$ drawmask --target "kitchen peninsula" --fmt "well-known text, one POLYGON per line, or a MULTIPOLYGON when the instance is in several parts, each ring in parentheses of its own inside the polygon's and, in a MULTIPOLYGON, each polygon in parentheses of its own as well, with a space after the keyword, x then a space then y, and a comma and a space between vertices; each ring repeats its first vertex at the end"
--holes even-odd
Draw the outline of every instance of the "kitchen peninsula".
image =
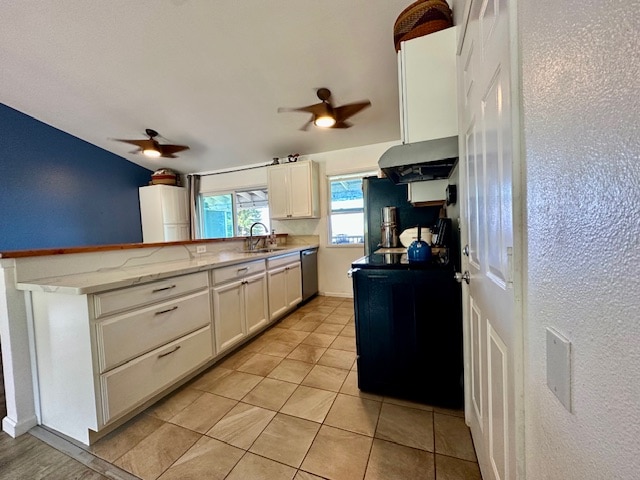
MULTIPOLYGON (((29 348, 39 414, 38 422, 88 445, 197 374, 296 307, 301 300, 300 252, 317 244, 317 237, 291 238, 278 236, 278 245, 267 251, 245 252, 243 239, 162 244, 84 248, 61 252, 10 253, 0 260, 7 311, 24 312, 25 322, 30 328, 29 348)), ((13 382, 31 382, 31 378, 19 378, 13 382)), ((22 321, 9 315, 9 324, 22 321)))

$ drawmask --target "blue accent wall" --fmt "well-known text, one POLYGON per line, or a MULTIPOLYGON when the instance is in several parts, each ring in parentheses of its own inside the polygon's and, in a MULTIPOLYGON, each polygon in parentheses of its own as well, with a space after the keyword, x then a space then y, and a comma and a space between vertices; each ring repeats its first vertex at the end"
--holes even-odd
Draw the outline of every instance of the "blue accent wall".
POLYGON ((50 126, 0 103, 0 251, 142 242, 142 235, 139 206, 138 187, 148 184, 152 172, 127 160, 50 126))

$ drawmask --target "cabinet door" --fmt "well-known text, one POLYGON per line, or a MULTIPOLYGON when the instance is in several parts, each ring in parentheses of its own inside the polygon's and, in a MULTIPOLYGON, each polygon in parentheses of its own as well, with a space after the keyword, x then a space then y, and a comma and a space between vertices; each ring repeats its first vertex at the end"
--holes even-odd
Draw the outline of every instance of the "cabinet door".
POLYGON ((268 278, 268 288, 269 304, 270 320, 274 320, 284 313, 288 308, 286 285, 286 269, 286 265, 272 270, 269 270, 267 274, 268 278))
POLYGON ((312 197, 312 193, 311 170, 312 166, 311 162, 303 162, 290 165, 290 212, 292 218, 302 218, 314 216, 312 197))
POLYGON ((189 223, 188 211, 187 192, 185 188, 179 187, 165 186, 162 190, 162 197, 163 219, 164 223, 172 224, 175 223, 189 223))
POLYGON ((289 208, 289 174, 288 165, 268 167, 267 171, 268 181, 268 197, 270 217, 274 219, 284 219, 289 218, 290 213, 289 208))
POLYGON ((268 322, 267 293, 267 280, 265 272, 253 276, 247 277, 244 281, 245 311, 245 315, 247 328, 247 332, 251 333, 265 326, 268 322))
POLYGON ((317 208, 316 187, 313 183, 317 181, 313 170, 314 166, 312 162, 302 162, 290 165, 291 177, 291 185, 290 189, 291 195, 290 201, 291 207, 291 218, 309 218, 318 216, 317 208))
POLYGON ((402 102, 401 121, 404 144, 445 137, 458 135, 457 115, 456 68, 456 28, 454 27, 403 42, 399 53, 400 85, 402 102))
POLYGON ((302 299, 302 286, 301 265, 299 261, 286 267, 286 300, 287 308, 295 307, 302 299))
POLYGON ((244 320, 244 286, 241 280, 216 287, 212 289, 213 297, 216 352, 219 353, 227 349, 236 344, 244 338, 247 333, 244 320))
POLYGON ((164 241, 169 242, 176 241, 189 240, 189 224, 164 224, 164 241))

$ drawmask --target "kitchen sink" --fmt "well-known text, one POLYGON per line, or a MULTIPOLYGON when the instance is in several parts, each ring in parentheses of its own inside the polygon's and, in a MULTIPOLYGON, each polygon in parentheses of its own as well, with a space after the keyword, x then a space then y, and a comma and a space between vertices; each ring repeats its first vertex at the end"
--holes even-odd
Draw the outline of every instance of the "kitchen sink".
POLYGON ((286 247, 265 247, 261 248, 258 248, 251 250, 244 249, 240 251, 243 253, 267 253, 279 251, 284 250, 286 250, 286 247))

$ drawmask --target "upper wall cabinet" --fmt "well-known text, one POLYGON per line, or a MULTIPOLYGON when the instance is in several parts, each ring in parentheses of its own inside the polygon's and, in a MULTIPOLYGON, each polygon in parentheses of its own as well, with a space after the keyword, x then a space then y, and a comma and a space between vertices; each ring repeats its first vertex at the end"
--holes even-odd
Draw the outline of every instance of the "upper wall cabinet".
POLYGON ((187 189, 182 187, 163 185, 152 185, 139 188, 143 241, 145 243, 151 243, 189 240, 189 218, 187 189))
POLYGON ((421 141, 458 135, 456 76, 456 26, 407 41, 401 43, 401 49, 398 53, 398 66, 402 139, 403 143, 413 143, 421 141))
POLYGON ((289 163, 267 167, 268 191, 270 215, 271 219, 286 219, 319 218, 318 171, 318 165, 312 161, 300 161, 302 162, 289 163))

